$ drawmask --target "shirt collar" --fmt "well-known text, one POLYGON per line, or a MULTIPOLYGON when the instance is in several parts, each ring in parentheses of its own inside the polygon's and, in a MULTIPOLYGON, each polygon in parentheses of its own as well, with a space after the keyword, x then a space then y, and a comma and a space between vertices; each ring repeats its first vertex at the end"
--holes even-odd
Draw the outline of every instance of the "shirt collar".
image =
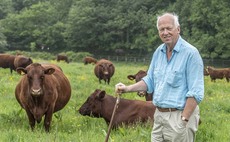
MULTIPOLYGON (((173 51, 179 52, 180 50, 180 46, 182 43, 182 39, 180 35, 179 37, 176 44, 173 49, 173 51)), ((162 52, 166 53, 166 44, 164 44, 166 43, 162 44, 161 49, 162 52)))

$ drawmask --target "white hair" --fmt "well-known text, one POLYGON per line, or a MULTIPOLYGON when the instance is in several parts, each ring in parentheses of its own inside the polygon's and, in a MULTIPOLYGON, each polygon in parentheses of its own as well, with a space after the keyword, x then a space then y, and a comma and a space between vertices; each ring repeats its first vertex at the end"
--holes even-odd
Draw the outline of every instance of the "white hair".
POLYGON ((179 18, 177 14, 173 13, 167 13, 169 12, 165 13, 161 14, 163 15, 158 15, 157 18, 157 24, 156 25, 158 30, 158 26, 159 20, 160 18, 166 15, 170 15, 173 16, 174 21, 174 25, 177 27, 180 26, 179 22, 179 18))

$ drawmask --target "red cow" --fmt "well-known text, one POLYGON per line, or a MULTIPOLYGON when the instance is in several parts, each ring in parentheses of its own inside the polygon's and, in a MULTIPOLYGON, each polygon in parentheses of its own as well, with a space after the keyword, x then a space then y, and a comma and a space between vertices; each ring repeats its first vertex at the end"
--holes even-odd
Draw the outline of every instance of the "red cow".
POLYGON ((99 60, 95 66, 94 71, 95 74, 98 79, 99 79, 99 82, 100 84, 102 79, 109 84, 110 82, 110 80, 113 75, 115 71, 115 68, 112 62, 108 60, 104 59, 100 59, 102 60, 99 60))
POLYGON ((29 65, 33 63, 32 59, 21 55, 17 55, 19 56, 16 56, 14 61, 14 65, 17 70, 18 67, 22 67, 25 68, 29 65))
MULTIPOLYGON (((151 101, 130 100, 126 99, 120 99, 120 101, 118 105, 119 106, 116 110, 113 121, 112 128, 116 128, 121 125, 123 124, 127 125, 132 124, 138 122, 146 122, 150 119, 151 119, 153 123, 153 116, 155 112, 156 107, 153 105, 151 101)), ((98 117, 96 118, 103 117, 106 122, 109 125, 113 111, 114 106, 116 102, 116 98, 112 96, 105 94, 107 93, 103 90, 96 89, 88 98, 84 104, 80 107, 79 112, 83 116, 87 115, 93 117, 98 117)))
POLYGON ((10 68, 10 69, 11 75, 14 69, 15 71, 14 61, 16 56, 8 54, 0 54, 0 67, 5 68, 10 68))
POLYGON ((58 54, 56 58, 57 62, 62 61, 60 60, 67 62, 65 63, 69 63, 69 60, 67 56, 65 55, 58 54))
POLYGON ((91 64, 96 64, 97 62, 97 60, 96 59, 92 57, 86 56, 83 60, 83 61, 85 65, 89 64, 93 63, 91 64))
POLYGON ((54 65, 48 64, 43 65, 38 63, 34 63, 24 68, 20 67, 16 69, 19 74, 24 74, 21 79, 17 85, 15 89, 15 95, 18 102, 21 106, 26 111, 29 121, 29 123, 33 131, 35 126, 35 122, 40 123, 43 116, 45 116, 44 121, 44 126, 46 131, 49 132, 53 113, 58 111, 64 108, 64 107, 68 102, 70 98, 71 94, 71 88, 70 83, 67 78, 63 73, 58 66, 54 65))
MULTIPOLYGON (((134 78, 136 82, 140 81, 143 77, 147 75, 147 72, 142 70, 139 70, 136 74, 132 75, 128 75, 127 78, 131 80, 134 80, 134 78)), ((145 91, 140 91, 136 93, 140 96, 140 97, 145 96, 146 101, 152 101, 153 93, 148 93, 145 91)))
POLYGON ((211 79, 211 81, 215 82, 216 79, 221 79, 226 78, 226 81, 229 82, 230 74, 230 68, 218 68, 218 69, 213 67, 207 66, 207 69, 211 79))

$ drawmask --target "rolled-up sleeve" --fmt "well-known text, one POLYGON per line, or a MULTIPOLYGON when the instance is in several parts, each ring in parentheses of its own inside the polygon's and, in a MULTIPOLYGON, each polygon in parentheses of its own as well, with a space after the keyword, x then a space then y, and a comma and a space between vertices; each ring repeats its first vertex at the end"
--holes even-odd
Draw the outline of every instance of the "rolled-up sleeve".
POLYGON ((188 91, 186 95, 186 97, 194 97, 196 99, 197 103, 199 103, 203 100, 204 96, 204 81, 203 68, 203 63, 202 59, 199 55, 198 53, 194 53, 191 57, 189 61, 190 62, 187 67, 187 77, 188 87, 188 91))
POLYGON ((148 76, 146 76, 143 78, 142 79, 145 83, 147 86, 147 93, 152 93, 154 90, 153 84, 153 80, 148 76))

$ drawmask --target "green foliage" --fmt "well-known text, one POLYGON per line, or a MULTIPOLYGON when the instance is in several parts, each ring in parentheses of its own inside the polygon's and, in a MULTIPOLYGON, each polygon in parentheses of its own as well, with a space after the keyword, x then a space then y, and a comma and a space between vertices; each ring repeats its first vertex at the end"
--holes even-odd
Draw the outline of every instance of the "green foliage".
POLYGON ((147 55, 158 47, 162 43, 158 36, 158 32, 156 28, 156 14, 162 13, 167 11, 178 13, 181 27, 181 35, 192 44, 196 46, 201 53, 203 58, 213 58, 230 59, 230 36, 229 23, 230 21, 229 12, 230 2, 227 0, 193 0, 195 1, 187 0, 161 0, 143 0, 139 1, 123 0, 112 1, 100 0, 41 0, 37 1, 25 0, 0 0, 0 27, 2 27, 0 38, 0 50, 11 50, 42 51, 43 46, 51 52, 65 52, 69 51, 78 52, 88 52, 92 54, 112 54, 115 49, 124 49, 130 53, 133 51, 137 54, 147 55))

